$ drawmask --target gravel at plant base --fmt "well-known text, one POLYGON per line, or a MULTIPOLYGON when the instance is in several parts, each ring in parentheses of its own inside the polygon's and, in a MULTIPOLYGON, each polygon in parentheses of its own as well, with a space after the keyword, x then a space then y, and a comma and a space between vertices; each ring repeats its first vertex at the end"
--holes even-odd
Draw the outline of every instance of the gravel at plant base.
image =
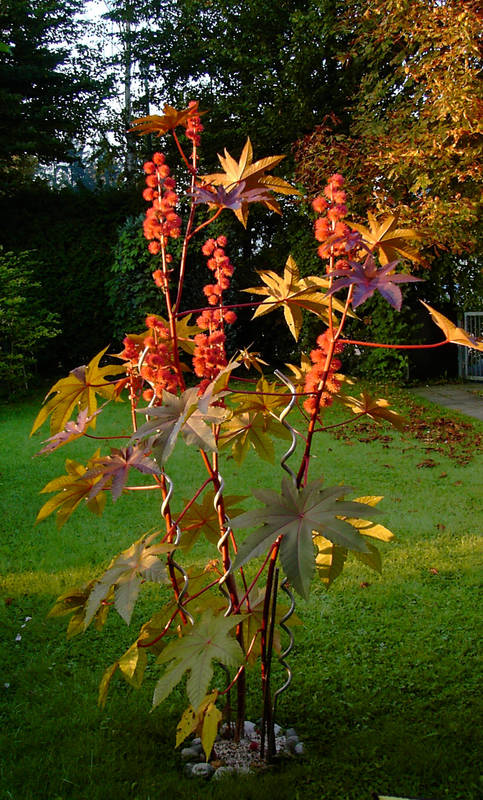
MULTIPOLYGON (((194 763, 190 762, 185 764, 185 774, 195 777, 207 779, 212 777, 218 780, 227 775, 235 773, 240 775, 261 770, 267 767, 267 762, 261 758, 261 738, 260 733, 255 724, 247 721, 245 725, 245 736, 237 743, 231 737, 218 736, 215 742, 210 762, 205 764, 200 739, 193 739, 181 753, 182 757, 187 758, 198 755, 198 761, 194 763)), ((277 755, 300 756, 304 754, 304 747, 293 728, 287 729, 284 733, 280 726, 275 725, 275 747, 277 755)))

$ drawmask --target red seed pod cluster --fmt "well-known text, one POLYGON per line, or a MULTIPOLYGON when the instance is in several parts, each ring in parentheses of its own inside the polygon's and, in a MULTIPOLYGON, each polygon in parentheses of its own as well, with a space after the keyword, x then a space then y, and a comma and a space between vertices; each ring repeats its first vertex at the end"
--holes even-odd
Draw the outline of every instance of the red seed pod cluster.
POLYGON ((139 371, 142 378, 151 384, 151 388, 147 389, 143 392, 143 398, 148 402, 155 396, 161 400, 163 389, 175 394, 180 385, 175 369, 173 355, 173 348, 168 329, 163 322, 154 315, 149 315, 146 319, 146 325, 149 329, 149 334, 140 342, 136 342, 128 336, 123 340, 124 350, 120 355, 130 361, 133 367, 137 367, 142 352, 148 347, 139 371))
POLYGON ((227 242, 226 237, 221 236, 216 239, 210 239, 205 242, 202 248, 203 255, 208 256, 207 266, 213 273, 216 282, 205 286, 203 290, 209 304, 219 307, 202 311, 196 322, 198 326, 205 332, 196 335, 194 339, 196 346, 193 357, 193 367, 196 375, 203 379, 200 385, 200 393, 205 389, 209 382, 213 380, 227 364, 225 345, 224 323, 231 324, 236 321, 236 314, 230 310, 225 310, 221 307, 223 291, 229 288, 233 267, 225 252, 227 242))
MULTIPOLYGON (((341 255, 345 253, 345 239, 350 232, 350 228, 343 222, 348 212, 346 204, 346 193, 343 189, 344 177, 337 173, 330 177, 324 191, 324 196, 318 196, 312 202, 312 208, 316 213, 322 215, 315 221, 314 232, 316 240, 322 243, 318 250, 318 254, 323 260, 333 255, 341 255), (339 241, 332 240, 333 236, 340 237, 339 241)), ((339 269, 344 267, 336 264, 335 268, 339 269)))
POLYGON ((175 191, 176 185, 175 180, 171 175, 169 166, 165 162, 165 156, 161 153, 155 153, 151 161, 146 162, 144 166, 147 187, 143 192, 144 199, 152 204, 147 210, 143 226, 145 238, 149 240, 148 250, 153 254, 159 253, 163 244, 165 245, 169 237, 176 238, 180 235, 181 219, 175 210, 178 202, 178 196, 175 191))
MULTIPOLYGON (((339 359, 333 357, 326 374, 325 369, 326 361, 330 346, 329 330, 316 339, 318 347, 311 352, 310 356, 313 366, 306 375, 304 389, 305 392, 316 392, 327 373, 324 389, 317 407, 317 398, 313 395, 306 398, 303 405, 305 410, 310 414, 322 407, 327 407, 331 405, 333 401, 332 394, 338 392, 341 384, 339 379, 336 376, 336 372, 341 368, 341 363, 339 359)), ((338 353, 342 352, 344 345, 337 342, 334 348, 334 353, 338 353)))
MULTIPOLYGON (((200 134, 204 128, 200 121, 200 115, 194 114, 190 116, 187 122, 186 129, 186 137, 191 140, 194 146, 199 146, 201 142, 200 134)), ((195 101, 190 101, 187 107, 197 110, 199 104, 195 101)))

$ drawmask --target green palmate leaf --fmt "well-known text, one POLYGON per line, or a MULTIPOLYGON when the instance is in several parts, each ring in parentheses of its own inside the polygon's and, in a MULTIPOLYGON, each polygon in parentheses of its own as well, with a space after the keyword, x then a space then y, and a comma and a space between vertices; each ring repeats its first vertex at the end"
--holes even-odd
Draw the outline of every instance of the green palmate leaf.
POLYGON ((36 519, 36 523, 41 522, 54 512, 57 512, 56 521, 57 527, 60 529, 80 503, 84 500, 88 509, 98 515, 102 513, 106 500, 105 495, 101 494, 91 497, 91 492, 101 477, 97 475, 86 476, 88 471, 99 454, 98 450, 85 467, 74 460, 66 459, 65 466, 67 475, 56 478, 51 481, 42 489, 40 493, 59 492, 55 496, 49 499, 41 508, 36 519))
POLYGON ((324 490, 321 479, 312 482, 298 491, 289 478, 283 478, 281 495, 272 490, 253 490, 253 495, 267 507, 247 512, 233 521, 233 527, 242 528, 261 525, 259 529, 249 536, 241 545, 232 568, 237 569, 249 560, 266 552, 280 535, 280 558, 286 575, 298 593, 307 598, 315 563, 314 545, 312 539, 313 532, 321 534, 326 538, 344 548, 367 553, 369 549, 364 539, 355 528, 342 518, 355 515, 368 508, 361 503, 341 499, 351 488, 339 485, 324 490))
POLYGON ((193 445, 202 449, 216 452, 217 448, 215 438, 209 424, 220 424, 226 417, 227 413, 225 409, 211 405, 212 396, 205 393, 202 397, 198 397, 198 387, 191 387, 182 393, 180 397, 163 390, 163 405, 138 410, 139 413, 150 417, 149 421, 139 428, 130 441, 148 440, 156 459, 159 464, 164 464, 172 453, 180 433, 187 445, 193 445))
POLYGON ((281 388, 279 383, 274 382, 270 383, 262 376, 258 381, 254 391, 249 393, 233 393, 232 397, 238 413, 250 411, 256 411, 268 415, 274 414, 288 404, 289 396, 285 387, 281 388))
MULTIPOLYGON (((179 525, 181 532, 181 543, 186 549, 190 549, 202 533, 211 543, 216 544, 220 538, 219 519, 217 511, 214 506, 215 493, 211 490, 204 494, 201 502, 194 502, 183 516, 179 525)), ((225 512, 230 518, 243 513, 243 509, 236 506, 238 502, 246 499, 247 495, 223 495, 225 512)), ((186 505, 189 501, 184 500, 186 505)))
POLYGON ((160 553, 168 553, 172 546, 166 543, 155 545, 151 544, 153 539, 160 534, 156 532, 147 538, 144 536, 112 560, 107 570, 94 584, 86 604, 84 624, 86 628, 102 604, 106 601, 107 596, 114 588, 114 606, 122 618, 129 624, 134 606, 140 589, 141 583, 145 581, 162 582, 166 580, 165 566, 158 557, 160 553))
POLYGON ((113 365, 100 368, 99 361, 109 348, 105 348, 92 359, 88 366, 81 366, 70 372, 69 376, 56 382, 47 394, 44 402, 47 401, 40 411, 35 420, 32 428, 31 436, 44 422, 51 414, 50 427, 51 434, 55 434, 63 430, 73 411, 87 409, 87 415, 92 418, 89 423, 94 428, 96 423, 97 394, 110 400, 114 397, 116 390, 116 383, 107 381, 107 376, 125 373, 125 368, 120 365, 113 365), (54 395, 48 401, 49 395, 54 395))
POLYGON ((213 675, 213 660, 234 668, 243 662, 243 651, 234 637, 228 634, 239 621, 236 617, 215 616, 208 610, 200 621, 183 637, 169 643, 157 659, 158 663, 170 663, 156 686, 153 701, 154 708, 167 697, 186 672, 190 672, 187 684, 188 699, 195 708, 199 707, 205 696, 213 675))
POLYGON ((228 422, 224 423, 218 441, 219 450, 231 446, 233 457, 238 464, 242 463, 251 447, 255 450, 258 456, 264 460, 273 463, 275 451, 271 436, 273 435, 285 439, 290 438, 290 434, 287 430, 278 420, 258 412, 236 412, 228 422))

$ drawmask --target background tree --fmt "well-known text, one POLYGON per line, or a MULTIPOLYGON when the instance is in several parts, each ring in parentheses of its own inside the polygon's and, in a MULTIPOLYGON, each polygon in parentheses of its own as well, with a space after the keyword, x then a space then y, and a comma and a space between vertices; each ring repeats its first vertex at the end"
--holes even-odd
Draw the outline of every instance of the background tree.
POLYGON ((110 81, 101 76, 101 66, 92 55, 92 50, 81 43, 87 24, 78 17, 85 4, 80 0, 4 0, 0 9, 0 40, 4 45, 0 53, 0 170, 17 178, 16 161, 33 156, 44 163, 59 159, 67 159, 74 143, 84 140, 97 124, 100 108, 105 99, 110 81))
POLYGON ((482 132, 479 105, 481 99, 479 42, 481 17, 477 0, 378 0, 369 3, 350 2, 338 23, 346 35, 352 33, 351 45, 339 56, 347 71, 358 70, 361 75, 359 91, 355 94, 348 133, 333 122, 318 128, 297 147, 298 176, 310 192, 317 192, 326 174, 343 166, 350 182, 364 187, 360 200, 380 209, 396 205, 401 211, 401 218, 424 231, 428 254, 434 258, 442 249, 453 253, 474 252, 481 242, 481 230, 477 228, 479 198, 482 174, 479 147, 482 132))

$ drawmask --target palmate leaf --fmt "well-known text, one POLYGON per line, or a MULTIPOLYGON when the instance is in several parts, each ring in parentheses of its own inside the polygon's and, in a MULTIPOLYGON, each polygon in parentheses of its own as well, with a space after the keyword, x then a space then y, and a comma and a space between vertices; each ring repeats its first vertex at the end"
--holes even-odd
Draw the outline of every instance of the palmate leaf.
POLYGON ((373 397, 367 392, 363 391, 360 395, 360 399, 350 396, 342 396, 339 398, 342 403, 349 408, 356 414, 362 414, 366 415, 379 424, 383 419, 399 430, 404 430, 406 420, 396 412, 390 409, 388 401, 382 398, 377 399, 373 397))
POLYGON ((453 343, 483 352, 483 341, 474 337, 463 329, 457 326, 439 312, 424 302, 420 301, 430 313, 433 320, 441 329, 449 341, 453 343))
POLYGON ((126 372, 122 365, 113 365, 100 368, 99 361, 109 348, 105 348, 92 359, 87 367, 81 366, 70 372, 69 376, 56 382, 45 397, 44 404, 37 416, 32 427, 31 435, 40 427, 51 414, 50 429, 51 434, 55 434, 63 430, 73 411, 77 409, 87 409, 87 415, 92 418, 89 423, 94 429, 96 421, 97 393, 110 401, 116 394, 116 382, 107 382, 107 376, 126 372))
POLYGON ((216 690, 205 696, 205 697, 196 711, 191 705, 185 710, 177 727, 176 736, 176 748, 192 733, 198 732, 201 738, 201 742, 208 761, 217 735, 219 724, 222 718, 222 713, 217 709, 215 704, 218 694, 216 690))
POLYGON ((379 260, 383 267, 400 256, 414 262, 423 262, 417 251, 406 245, 407 240, 420 240, 422 236, 413 228, 401 229, 397 228, 399 214, 386 214, 380 223, 369 211, 368 215, 369 229, 362 225, 351 223, 351 227, 362 234, 363 240, 372 251, 377 250, 379 260))
MULTIPOLYGON (((84 622, 85 606, 90 593, 96 581, 92 581, 82 588, 76 588, 70 589, 59 597, 47 615, 50 618, 72 614, 67 630, 67 639, 84 632, 85 628, 84 622)), ((112 597, 108 596, 106 604, 99 608, 94 618, 94 623, 97 630, 101 630, 105 623, 109 612, 112 597)))
POLYGON ((272 415, 287 405, 289 396, 285 387, 281 388, 277 382, 270 383, 262 376, 258 381, 256 385, 255 390, 249 393, 241 392, 232 393, 231 398, 235 405, 238 413, 249 411, 255 411, 260 412, 266 416, 272 415))
POLYGON ((218 446, 220 450, 231 446, 233 457, 237 464, 242 464, 251 446, 260 458, 270 463, 274 463, 275 451, 271 436, 276 436, 285 439, 290 439, 290 432, 277 420, 256 412, 243 412, 234 414, 230 420, 223 425, 218 441, 218 446))
POLYGON ((348 552, 347 548, 341 547, 323 536, 317 534, 312 537, 317 550, 315 559, 316 569, 318 576, 327 590, 333 582, 342 572, 347 558, 348 552))
POLYGON ((350 270, 342 269, 336 269, 332 273, 336 280, 326 295, 331 295, 343 288, 353 287, 352 307, 356 308, 378 291, 391 306, 400 311, 402 303, 402 294, 398 284, 412 282, 418 282, 423 280, 412 275, 394 272, 398 262, 394 261, 389 263, 382 267, 378 268, 371 252, 362 263, 349 260, 350 270))
MULTIPOLYGON (((224 156, 218 155, 224 173, 214 173, 200 177, 202 185, 223 186, 230 190, 234 189, 239 183, 244 182, 244 193, 251 193, 251 197, 256 196, 252 193, 259 193, 261 203, 277 213, 281 213, 280 207, 272 193, 277 193, 291 195, 300 195, 300 192, 283 179, 265 174, 276 166, 283 160, 284 156, 280 155, 266 158, 253 162, 253 150, 249 137, 237 162, 226 150, 224 156)), ((246 227, 248 215, 248 202, 243 201, 243 196, 241 206, 233 209, 235 214, 242 224, 246 227)))
POLYGON ((260 365, 268 366, 268 363, 263 360, 260 356, 260 353, 251 351, 247 348, 240 350, 237 355, 241 363, 245 366, 248 371, 250 368, 254 368, 259 373, 263 374, 263 370, 260 365))
POLYGON ((345 486, 337 486, 324 489, 321 479, 312 482, 298 491, 288 477, 282 480, 282 490, 281 495, 272 490, 253 490, 253 495, 267 507, 246 512, 232 522, 236 529, 262 525, 241 544, 232 568, 237 569, 249 560, 262 554, 281 536, 280 557, 285 574, 297 592, 306 599, 315 565, 315 556, 312 538, 314 532, 321 534, 332 542, 349 549, 367 553, 369 549, 364 539, 355 528, 340 517, 355 517, 366 508, 362 503, 340 499, 351 489, 345 486))
MULTIPOLYGON (((189 314, 175 321, 178 346, 187 353, 192 355, 196 346, 193 337, 202 330, 198 326, 189 324, 192 318, 193 314, 189 314)), ((144 348, 144 342, 146 338, 153 335, 152 329, 148 329, 140 334, 129 334, 127 335, 130 340, 144 348)), ((169 321, 160 315, 152 315, 151 316, 163 324, 166 329, 169 330, 169 321)))
MULTIPOLYGON (((349 550, 329 540, 314 531, 313 540, 317 550, 316 555, 316 567, 318 575, 324 585, 328 589, 332 583, 341 573, 346 562, 349 550)), ((347 522, 359 531, 362 535, 388 542, 394 538, 392 533, 385 527, 364 519, 346 518, 347 522)), ((366 541, 367 552, 353 551, 355 557, 377 572, 382 572, 382 566, 380 553, 372 543, 366 541)), ((356 502, 372 507, 378 504, 383 497, 377 496, 357 497, 356 502)))
MULTIPOLYGON (((202 533, 211 543, 216 544, 220 537, 219 521, 218 514, 214 506, 215 493, 211 490, 204 494, 201 502, 194 502, 183 516, 179 525, 181 532, 181 543, 186 550, 190 549, 202 533)), ((242 513, 243 509, 236 506, 238 502, 246 499, 247 495, 223 495, 225 513, 231 518, 242 513)), ((184 500, 186 505, 190 500, 184 500)))
POLYGON ((83 436, 94 416, 100 413, 102 409, 98 409, 92 417, 88 416, 87 407, 79 412, 78 417, 76 421, 68 421, 63 430, 53 435, 43 442, 45 446, 35 455, 40 455, 50 453, 62 446, 83 436))
POLYGON ((98 475, 87 477, 87 472, 92 465, 94 460, 98 457, 99 451, 97 451, 85 467, 74 460, 66 459, 65 466, 67 475, 61 476, 52 480, 42 489, 40 493, 59 492, 55 496, 49 499, 41 508, 36 519, 36 523, 41 522, 54 512, 57 512, 56 519, 57 528, 60 529, 80 503, 84 500, 88 509, 99 516, 103 512, 106 500, 105 495, 101 494, 90 498, 90 493, 100 479, 98 475))
POLYGON ((184 391, 180 397, 163 390, 163 405, 137 409, 137 413, 152 417, 133 434, 131 441, 148 440, 157 462, 161 465, 165 463, 174 449, 179 433, 188 445, 193 445, 202 449, 216 452, 217 448, 215 438, 209 424, 219 424, 227 417, 227 410, 211 405, 212 395, 205 394, 200 398, 198 394, 198 387, 194 386, 184 391))
POLYGON ((157 663, 169 665, 155 687, 153 707, 159 705, 179 682, 186 672, 190 672, 187 684, 187 695, 193 707, 198 708, 203 701, 213 675, 213 661, 218 661, 228 667, 238 667, 243 661, 243 650, 230 632, 240 621, 236 616, 225 617, 215 616, 208 610, 198 623, 193 626, 182 638, 170 642, 157 659, 157 663))
POLYGON ((151 544, 160 532, 155 532, 148 537, 144 536, 112 560, 107 570, 94 583, 85 606, 84 626, 87 627, 110 592, 114 589, 114 606, 125 622, 129 624, 141 584, 145 581, 149 581, 158 583, 167 581, 165 566, 158 556, 171 550, 173 545, 165 543, 155 545, 151 544))
POLYGON ((178 111, 166 103, 163 108, 163 115, 151 115, 139 118, 132 121, 132 128, 129 130, 139 135, 155 134, 159 137, 164 134, 180 125, 186 125, 191 116, 199 116, 205 113, 198 110, 198 104, 197 102, 185 109, 178 111))
MULTIPOLYGON (((114 664, 107 668, 101 680, 99 688, 98 703, 100 707, 104 707, 112 679, 118 668, 124 680, 135 688, 139 688, 142 683, 148 661, 147 655, 148 651, 156 655, 165 647, 165 642, 161 635, 169 624, 176 605, 175 601, 171 601, 164 606, 147 622, 143 625, 136 640, 114 664)), ((109 605, 100 607, 102 609, 109 609, 109 605)), ((80 632, 84 631, 83 618, 82 627, 80 632)), ((82 615, 84 615, 84 608, 82 608, 82 615)))
MULTIPOLYGON (((255 310, 252 319, 269 313, 277 308, 282 307, 287 324, 295 340, 298 340, 303 320, 302 309, 306 309, 328 322, 329 316, 327 294, 321 290, 323 284, 329 284, 323 279, 300 278, 298 267, 292 256, 288 256, 282 276, 270 270, 259 271, 258 274, 266 287, 251 287, 242 291, 265 296, 267 300, 255 310)), ((333 308, 343 311, 344 306, 337 300, 333 300, 333 308)))
POLYGON ((144 474, 158 475, 161 471, 159 466, 152 460, 146 456, 146 451, 137 445, 119 449, 113 447, 109 456, 98 457, 92 460, 92 466, 85 474, 85 478, 100 477, 89 493, 89 500, 98 495, 108 484, 114 501, 118 499, 121 494, 126 481, 129 469, 134 468, 144 474))

